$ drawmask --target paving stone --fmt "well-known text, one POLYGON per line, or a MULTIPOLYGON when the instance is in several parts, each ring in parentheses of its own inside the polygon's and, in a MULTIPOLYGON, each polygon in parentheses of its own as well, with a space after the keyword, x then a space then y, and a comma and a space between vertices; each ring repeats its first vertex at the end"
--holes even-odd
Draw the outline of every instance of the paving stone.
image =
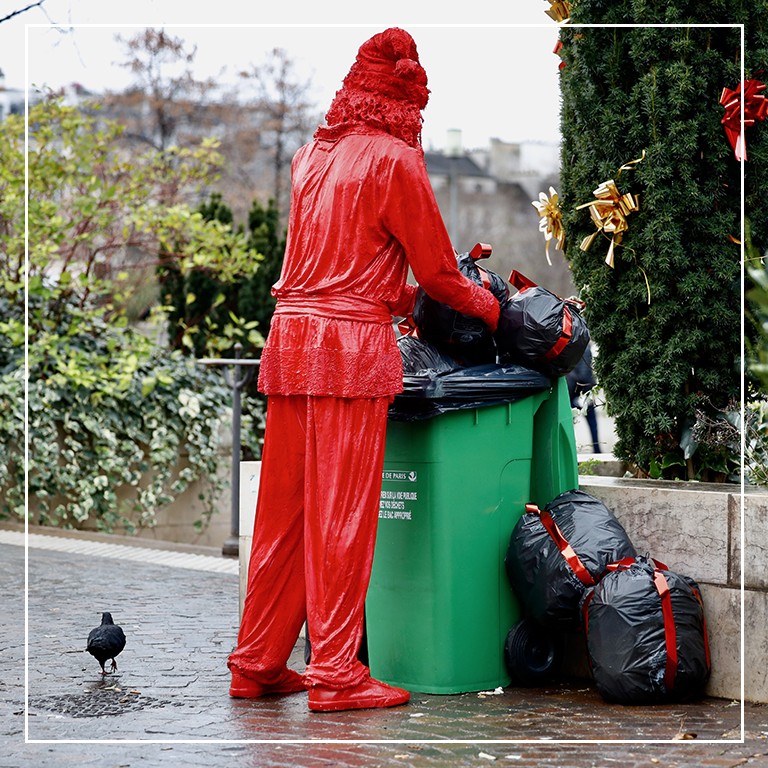
MULTIPOLYGON (((568 680, 540 689, 507 688, 499 695, 467 694, 443 696, 414 693, 410 705, 393 709, 329 713, 309 713, 305 694, 249 700, 230 699, 226 659, 235 642, 238 622, 238 575, 53 550, 29 550, 29 708, 26 723, 24 699, 24 548, 0 543, 0 585, 5 607, 0 626, 0 768, 66 768, 163 766, 183 759, 186 768, 258 766, 295 768, 378 766, 536 766, 540 768, 659 768, 768 766, 768 706, 745 704, 746 740, 741 744, 741 707, 726 699, 706 698, 692 703, 628 708, 604 702, 588 680, 568 680), (102 678, 98 663, 84 651, 86 635, 105 609, 111 611, 128 636, 117 673, 102 678), (674 740, 682 734, 696 734, 689 741, 674 740), (623 740, 660 743, 616 743, 623 740)), ((290 663, 297 669, 303 668, 303 643, 298 642, 290 663)))

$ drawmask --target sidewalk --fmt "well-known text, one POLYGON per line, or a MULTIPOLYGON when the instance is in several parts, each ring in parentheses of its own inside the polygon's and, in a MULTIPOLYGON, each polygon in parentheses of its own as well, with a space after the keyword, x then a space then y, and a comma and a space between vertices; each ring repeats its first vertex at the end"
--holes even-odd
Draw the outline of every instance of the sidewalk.
MULTIPOLYGON (((76 537, 31 536, 29 551, 29 710, 24 716, 24 548, 22 535, 0 529, 0 587, 5 607, 0 628, 0 768, 88 766, 162 766, 182 758, 188 768, 224 766, 342 766, 480 766, 489 764, 562 768, 602 767, 653 768, 768 766, 768 707, 745 704, 745 739, 742 743, 740 703, 710 698, 691 704, 628 708, 605 703, 587 681, 569 681, 543 689, 506 689, 501 693, 442 696, 413 693, 410 705, 391 709, 321 714, 308 712, 305 694, 239 701, 229 698, 226 659, 235 642, 238 623, 238 581, 236 561, 202 553, 169 553, 155 547, 120 548, 76 537), (98 663, 84 651, 86 635, 107 609, 128 635, 117 673, 102 680, 98 663)), ((291 664, 302 669, 302 645, 297 645, 291 664)))
MULTIPOLYGON (((612 454, 617 439, 615 428, 614 419, 606 413, 606 406, 601 397, 599 397, 595 411, 597 424, 598 438, 601 450, 605 454, 612 454)), ((574 430, 578 453, 592 454, 593 448, 591 433, 585 416, 579 414, 574 421, 574 430)))

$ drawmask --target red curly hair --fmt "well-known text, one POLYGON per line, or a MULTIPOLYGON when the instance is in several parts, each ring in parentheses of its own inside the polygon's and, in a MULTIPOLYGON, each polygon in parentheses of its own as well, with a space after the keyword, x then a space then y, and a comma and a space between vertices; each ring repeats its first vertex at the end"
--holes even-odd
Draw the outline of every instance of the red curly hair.
POLYGON ((415 42, 407 32, 398 28, 390 28, 372 37, 360 47, 355 62, 336 95, 326 115, 326 125, 316 129, 315 138, 333 138, 358 124, 382 130, 404 141, 412 147, 421 148, 422 109, 426 106, 429 94, 426 72, 420 64, 415 42))

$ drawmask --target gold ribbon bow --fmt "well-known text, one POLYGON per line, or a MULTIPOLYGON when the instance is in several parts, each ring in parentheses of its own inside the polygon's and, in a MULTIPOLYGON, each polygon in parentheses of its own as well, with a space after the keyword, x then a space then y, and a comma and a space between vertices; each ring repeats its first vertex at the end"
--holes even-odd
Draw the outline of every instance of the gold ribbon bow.
MULTIPOLYGON (((595 232, 583 239, 579 249, 587 251, 597 235, 601 232, 610 237, 611 242, 604 262, 613 269, 614 265, 614 248, 621 243, 624 233, 628 230, 627 215, 640 209, 638 198, 630 193, 622 194, 618 190, 615 180, 611 179, 599 185, 593 192, 596 199, 587 203, 577 206, 577 210, 588 207, 593 222, 597 228, 595 232)), ((623 170, 632 170, 637 163, 645 158, 645 150, 642 156, 625 164, 620 167, 616 178, 618 178, 623 170)))
POLYGON ((548 197, 544 192, 539 193, 539 201, 531 201, 540 216, 539 229, 544 235, 546 243, 545 248, 545 254, 549 265, 552 265, 549 254, 549 246, 553 238, 557 240, 556 246, 560 251, 564 250, 565 236, 561 211, 559 207, 559 196, 555 189, 550 185, 548 197))
POLYGON ((571 10, 570 2, 567 0, 549 0, 551 8, 545 11, 548 16, 559 23, 565 22, 569 19, 571 10))

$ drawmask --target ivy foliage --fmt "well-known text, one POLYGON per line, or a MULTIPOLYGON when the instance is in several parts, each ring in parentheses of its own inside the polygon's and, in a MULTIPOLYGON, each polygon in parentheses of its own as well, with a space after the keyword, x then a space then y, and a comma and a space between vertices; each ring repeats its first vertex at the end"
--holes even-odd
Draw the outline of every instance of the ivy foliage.
MULTIPOLYGON (((591 333, 599 348, 595 368, 617 428, 616 455, 634 465, 643 476, 711 480, 726 479, 739 461, 731 448, 692 440, 699 413, 721 413, 739 398, 741 378, 740 168, 720 122, 725 111, 719 102, 724 86, 734 89, 740 81, 740 30, 736 27, 617 27, 563 26, 561 30, 562 156, 561 193, 567 257, 584 300, 591 333), (593 201, 595 188, 613 178, 620 194, 632 193, 640 207, 626 217, 628 228, 616 249, 614 269, 604 263, 611 235, 599 234, 586 251, 581 249, 582 240, 597 230, 584 204, 593 201), (620 172, 622 165, 642 157, 642 161, 620 172)), ((685 0, 664 3, 645 0, 617 4, 599 0, 572 0, 571 24, 747 24, 746 77, 758 72, 766 59, 768 3, 722 0, 704 5, 685 0)), ((765 176, 756 172, 768 159, 768 126, 758 125, 747 132, 746 202, 755 241, 763 251, 768 243, 765 176)))
POLYGON ((120 127, 49 99, 29 109, 28 257, 25 264, 25 126, 22 118, 12 116, 0 125, 0 313, 0 447, 7 459, 0 466, 1 515, 24 517, 24 411, 25 339, 28 343, 28 463, 29 513, 32 522, 74 527, 89 519, 105 531, 153 525, 156 512, 197 479, 210 483, 203 495, 204 518, 213 513, 212 500, 219 490, 219 430, 227 412, 229 394, 220 376, 199 366, 130 326, 124 312, 131 286, 131 270, 146 267, 147 254, 167 253, 181 274, 206 271, 226 283, 254 271, 257 258, 244 237, 223 222, 206 220, 193 206, 216 177, 221 159, 212 140, 190 149, 169 148, 132 157, 119 149, 120 127))
MULTIPOLYGON (((227 414, 228 391, 218 376, 176 353, 170 354, 130 328, 106 322, 95 312, 73 309, 65 322, 42 343, 30 348, 28 429, 29 441, 28 517, 33 524, 75 527, 91 519, 100 530, 132 532, 154 524, 157 511, 187 489, 192 481, 203 479, 201 528, 215 511, 214 500, 221 491, 219 434, 227 414)), ((14 365, 0 379, 0 399, 12 405, 0 415, 0 437, 6 455, 12 458, 0 468, 0 486, 4 487, 3 514, 24 518, 24 475, 19 446, 23 446, 23 383, 21 366, 14 365)), ((5 351, 15 355, 16 347, 5 351)))

